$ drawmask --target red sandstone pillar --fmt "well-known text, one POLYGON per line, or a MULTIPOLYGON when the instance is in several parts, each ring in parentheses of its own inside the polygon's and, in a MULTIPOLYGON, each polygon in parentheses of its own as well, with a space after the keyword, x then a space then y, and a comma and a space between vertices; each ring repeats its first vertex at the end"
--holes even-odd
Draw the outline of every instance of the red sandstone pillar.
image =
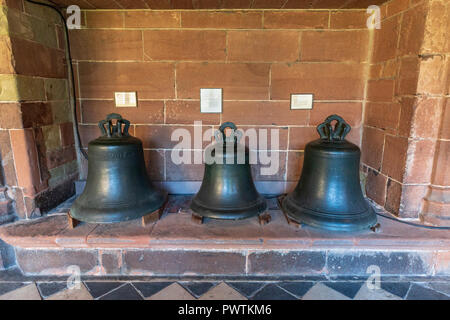
POLYGON ((421 220, 434 225, 445 226, 450 226, 450 98, 447 97, 446 106, 443 112, 440 136, 437 143, 434 161, 434 168, 432 182, 429 188, 428 194, 425 198, 421 215, 421 220))

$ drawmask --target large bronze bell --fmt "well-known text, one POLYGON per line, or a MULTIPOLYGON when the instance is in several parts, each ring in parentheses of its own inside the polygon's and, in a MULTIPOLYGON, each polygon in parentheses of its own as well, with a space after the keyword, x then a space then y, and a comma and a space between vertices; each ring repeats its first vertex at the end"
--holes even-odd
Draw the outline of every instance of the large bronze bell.
POLYGON ((352 128, 338 115, 332 115, 317 127, 321 139, 308 143, 305 149, 304 162, 301 177, 294 191, 285 197, 282 203, 283 210, 290 219, 316 227, 338 231, 353 231, 367 229, 376 224, 376 217, 375 213, 362 194, 359 177, 360 148, 344 139, 352 128), (333 129, 334 120, 336 124, 333 129))
POLYGON ((77 220, 94 223, 112 223, 130 220, 152 213, 161 207, 165 201, 165 195, 155 190, 150 181, 147 174, 144 161, 142 142, 138 139, 129 135, 128 130, 131 123, 117 114, 109 114, 106 119, 99 122, 99 126, 102 132, 102 136, 90 142, 88 148, 89 157, 87 182, 84 191, 75 201, 70 211, 71 216, 77 220), (118 120, 114 125, 113 120, 118 120))
POLYGON ((266 210, 266 200, 257 192, 252 178, 251 169, 249 162, 249 153, 248 149, 238 142, 243 135, 232 122, 223 123, 215 135, 217 142, 205 150, 205 154, 215 157, 215 161, 211 163, 205 163, 205 169, 203 181, 200 190, 193 199, 191 205, 191 209, 200 216, 218 219, 230 219, 234 220, 246 218, 260 214, 266 210), (225 133, 226 128, 232 129, 232 133, 227 137, 225 133))

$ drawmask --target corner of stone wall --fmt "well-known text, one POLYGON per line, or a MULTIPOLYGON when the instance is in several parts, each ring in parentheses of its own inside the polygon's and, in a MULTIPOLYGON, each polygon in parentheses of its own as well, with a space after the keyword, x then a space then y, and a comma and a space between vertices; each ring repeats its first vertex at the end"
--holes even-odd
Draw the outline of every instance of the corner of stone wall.
POLYGON ((67 77, 66 51, 61 22, 57 14, 50 9, 20 1, 4 1, 0 2, 0 88, 0 143, 1 177, 0 186, 9 200, 2 210, 12 210, 21 219, 30 219, 48 211, 75 193, 74 181, 79 172, 75 146, 69 84, 67 77))
POLYGON ((426 0, 414 2, 392 0, 381 6, 382 18, 380 31, 376 29, 365 106, 364 129, 362 141, 362 166, 366 171, 366 190, 369 197, 388 211, 403 218, 413 218, 418 219, 433 176, 437 139, 442 117, 443 94, 442 85, 447 83, 445 76, 446 68, 445 61, 449 54, 444 49, 447 36, 441 21, 447 21, 448 10, 445 5, 446 1, 436 0, 426 0))

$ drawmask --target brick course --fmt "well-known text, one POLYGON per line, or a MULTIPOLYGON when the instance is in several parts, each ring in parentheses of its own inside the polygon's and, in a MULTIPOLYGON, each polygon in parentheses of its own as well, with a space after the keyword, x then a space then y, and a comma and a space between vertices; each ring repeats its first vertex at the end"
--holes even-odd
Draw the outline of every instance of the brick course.
POLYGON ((250 276, 308 276, 367 275, 367 268, 372 265, 379 266, 383 275, 421 276, 439 274, 448 275, 449 234, 445 231, 419 229, 383 218, 379 221, 383 227, 378 233, 344 234, 318 232, 310 228, 297 228, 287 223, 281 210, 271 209, 272 221, 262 228, 256 218, 227 223, 223 221, 210 221, 202 225, 192 223, 190 215, 179 211, 189 199, 185 197, 173 197, 162 219, 143 228, 138 220, 106 225, 83 224, 73 229, 67 228, 68 222, 65 213, 7 225, 0 228, 0 236, 8 243, 15 246, 18 264, 26 275, 63 275, 70 274, 69 266, 78 265, 83 275, 125 275, 180 276, 229 275, 250 276))

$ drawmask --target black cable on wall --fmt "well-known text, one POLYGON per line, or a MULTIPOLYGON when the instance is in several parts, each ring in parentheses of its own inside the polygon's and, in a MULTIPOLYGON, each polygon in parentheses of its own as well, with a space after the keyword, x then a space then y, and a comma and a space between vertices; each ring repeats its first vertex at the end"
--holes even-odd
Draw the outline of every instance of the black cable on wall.
POLYGON ((55 5, 51 5, 49 4, 31 0, 24 0, 30 3, 47 7, 52 9, 57 12, 62 21, 62 24, 64 28, 65 34, 67 55, 68 65, 69 65, 71 81, 72 88, 73 110, 74 124, 75 130, 75 134, 77 141, 78 149, 85 159, 88 159, 88 156, 86 152, 83 148, 80 136, 79 129, 78 119, 76 107, 77 100, 76 93, 75 81, 73 68, 69 37, 69 31, 66 23, 66 19, 60 9, 60 8, 55 5))

